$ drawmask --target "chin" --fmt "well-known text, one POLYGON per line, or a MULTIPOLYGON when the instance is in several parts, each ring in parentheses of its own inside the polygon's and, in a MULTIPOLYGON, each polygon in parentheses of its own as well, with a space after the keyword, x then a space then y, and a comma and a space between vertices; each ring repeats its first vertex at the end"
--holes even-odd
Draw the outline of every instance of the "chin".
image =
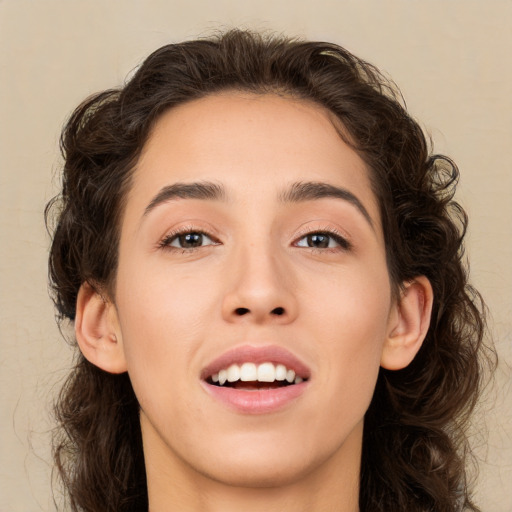
POLYGON ((266 435, 242 436, 235 441, 232 437, 231 443, 225 443, 226 439, 219 439, 215 449, 210 451, 204 450, 201 457, 197 452, 192 455, 196 471, 211 479, 234 487, 255 488, 271 488, 284 487, 294 484, 324 465, 339 449, 339 439, 324 443, 305 438, 303 432, 295 436, 290 432, 288 436, 266 435))
POLYGON ((299 481, 313 469, 311 466, 303 461, 294 459, 285 461, 269 460, 263 460, 247 458, 241 459, 237 458, 237 460, 223 461, 225 467, 221 469, 220 465, 208 464, 208 471, 202 472, 204 476, 220 483, 234 487, 251 488, 275 488, 287 486, 299 481), (216 468, 212 472, 212 467, 216 468))

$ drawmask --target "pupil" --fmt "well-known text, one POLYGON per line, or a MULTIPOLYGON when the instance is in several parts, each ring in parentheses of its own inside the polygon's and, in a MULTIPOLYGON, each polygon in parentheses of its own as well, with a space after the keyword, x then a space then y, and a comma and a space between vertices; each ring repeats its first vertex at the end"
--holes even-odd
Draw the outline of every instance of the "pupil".
POLYGON ((184 248, 191 248, 199 246, 202 244, 203 235, 200 233, 187 233, 179 237, 180 245, 184 248))
POLYGON ((327 248, 329 243, 329 238, 327 235, 319 234, 311 234, 313 235, 308 235, 308 240, 307 238, 308 246, 310 247, 323 248, 327 248))

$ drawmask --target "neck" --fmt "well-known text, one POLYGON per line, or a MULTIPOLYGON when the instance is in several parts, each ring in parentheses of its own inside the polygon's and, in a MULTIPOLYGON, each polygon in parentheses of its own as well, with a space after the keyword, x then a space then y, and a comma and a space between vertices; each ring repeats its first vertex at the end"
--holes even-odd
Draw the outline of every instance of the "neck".
POLYGON ((149 503, 149 512, 238 512, 242 510, 246 512, 333 512, 358 512, 360 463, 362 439, 362 424, 346 439, 344 444, 336 454, 316 467, 294 476, 287 481, 277 479, 273 482, 259 483, 244 485, 234 485, 229 482, 220 481, 198 472, 178 457, 166 457, 164 447, 157 448, 153 442, 145 443, 145 453, 149 503))
POLYGON ((357 493, 341 493, 337 488, 325 489, 328 493, 312 490, 309 485, 303 485, 302 489, 295 486, 274 488, 238 488, 222 486, 208 489, 202 487, 193 492, 172 492, 177 490, 168 490, 164 493, 154 492, 150 493, 150 505, 149 512, 238 512, 242 510, 246 512, 306 512, 359 512, 357 493))

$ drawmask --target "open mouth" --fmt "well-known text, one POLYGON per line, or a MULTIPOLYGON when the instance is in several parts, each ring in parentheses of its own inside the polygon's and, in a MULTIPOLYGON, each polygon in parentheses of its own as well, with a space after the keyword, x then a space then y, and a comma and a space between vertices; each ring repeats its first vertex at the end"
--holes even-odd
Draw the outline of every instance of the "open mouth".
POLYGON ((299 384, 307 379, 301 375, 297 375, 295 371, 282 364, 275 364, 271 362, 266 362, 259 364, 248 362, 241 364, 233 364, 207 377, 206 382, 211 385, 222 387, 251 391, 282 388, 299 384))
POLYGON ((208 394, 215 400, 225 405, 237 414, 249 415, 270 414, 284 409, 293 404, 303 396, 309 387, 311 372, 309 368, 290 351, 277 345, 254 346, 244 345, 229 350, 210 363, 202 370, 200 378, 208 394))

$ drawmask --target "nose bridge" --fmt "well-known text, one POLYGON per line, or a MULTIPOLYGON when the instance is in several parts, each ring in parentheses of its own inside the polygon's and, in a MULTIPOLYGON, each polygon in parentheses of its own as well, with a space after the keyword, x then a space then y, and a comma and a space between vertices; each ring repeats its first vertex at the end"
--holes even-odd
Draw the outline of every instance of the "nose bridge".
POLYGON ((257 322, 273 321, 282 323, 290 321, 294 318, 297 309, 293 292, 293 278, 290 266, 286 264, 286 254, 268 236, 257 240, 248 240, 244 243, 237 244, 230 259, 230 278, 224 299, 223 312, 225 318, 231 321, 249 318, 257 322))

